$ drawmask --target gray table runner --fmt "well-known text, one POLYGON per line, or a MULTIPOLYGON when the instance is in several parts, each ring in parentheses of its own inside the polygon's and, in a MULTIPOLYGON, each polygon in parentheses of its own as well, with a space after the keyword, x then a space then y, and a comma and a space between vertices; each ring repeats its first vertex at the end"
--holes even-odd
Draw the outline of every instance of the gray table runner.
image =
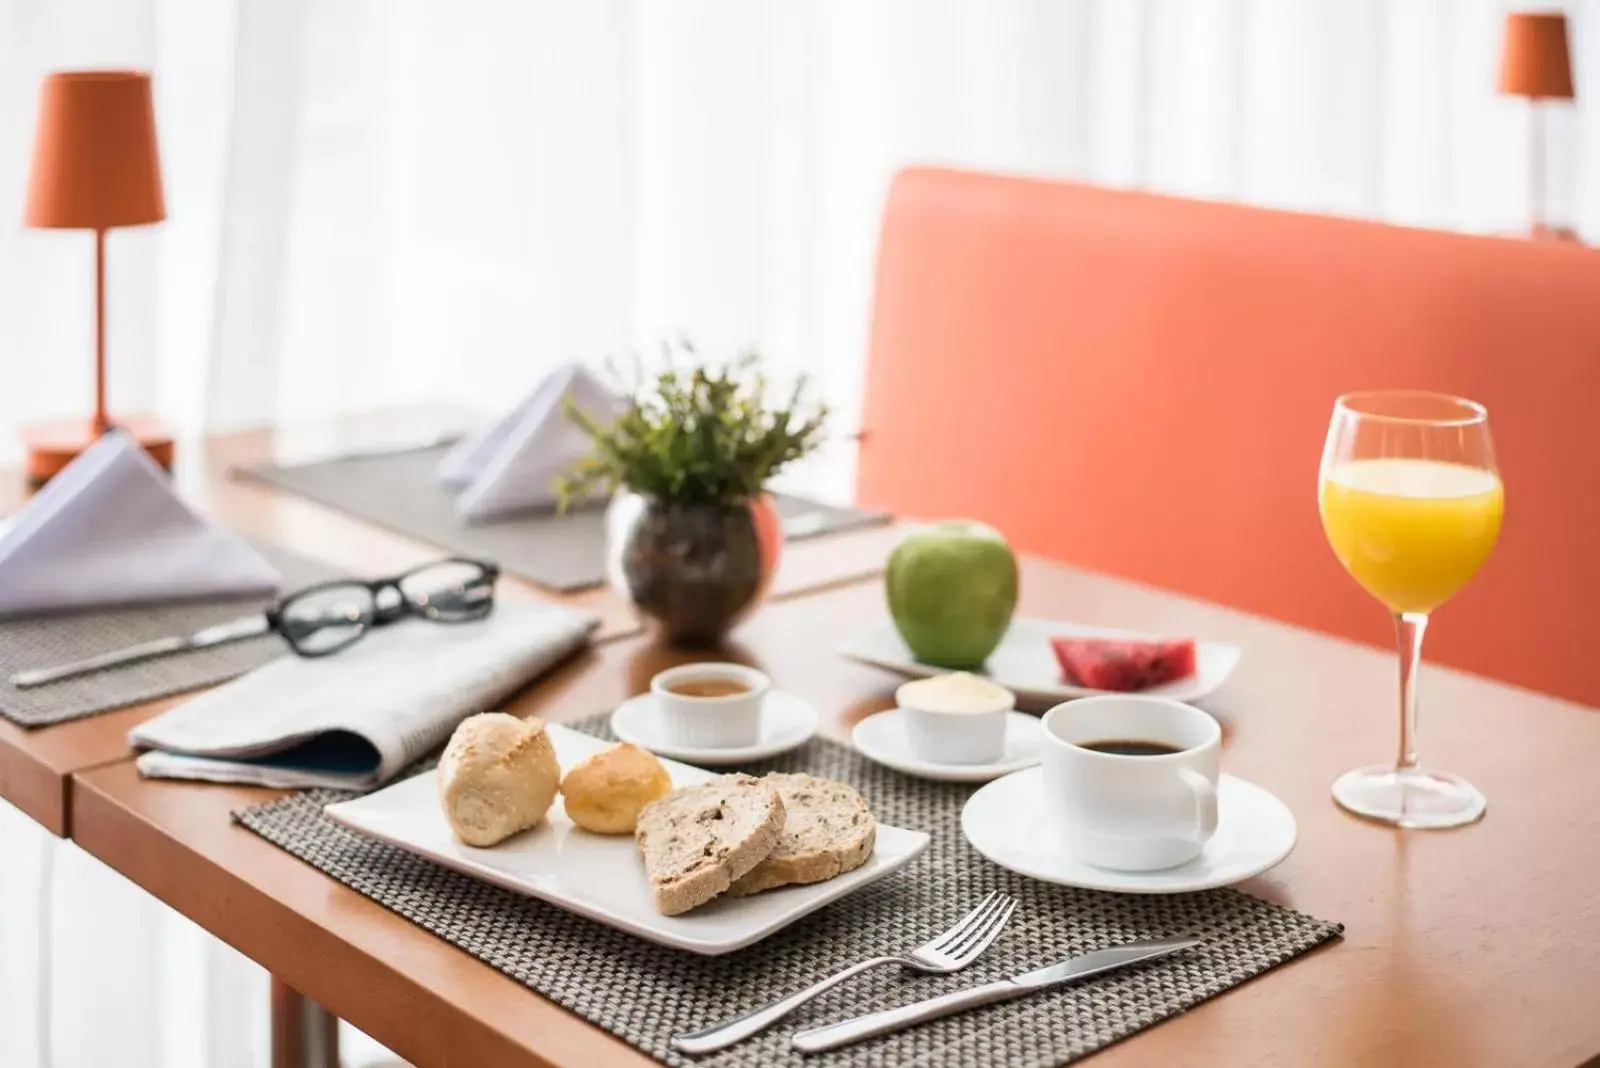
MULTIPOLYGON (((523 513, 480 524, 467 524, 456 513, 451 493, 437 482, 435 471, 451 442, 406 450, 346 456, 305 464, 240 467, 233 476, 265 483, 402 534, 462 555, 495 560, 505 570, 561 593, 602 585, 605 580, 603 508, 589 507, 559 516, 551 509, 523 513)), ((819 504, 801 498, 779 495, 774 498, 789 541, 887 522, 887 515, 819 504)))
MULTIPOLYGON (((934 1068, 1062 1065, 1169 1017, 1339 935, 1343 928, 1229 889, 1167 896, 1118 895, 1058 887, 1023 878, 982 859, 960 836, 959 811, 973 788, 913 779, 872 763, 844 746, 819 738, 799 750, 747 770, 801 770, 854 783, 883 822, 930 831, 933 843, 909 868, 861 890, 742 951, 712 959, 662 948, 556 908, 456 873, 342 828, 322 816, 322 805, 348 795, 321 790, 240 811, 234 817, 265 838, 666 1064, 748 1068, 789 1065, 918 1065, 934 1068), (803 1057, 787 1045, 792 1032, 1032 969, 1080 952, 1140 938, 1187 934, 1205 938, 1204 946, 1154 963, 1004 1005, 986 1007, 829 1054, 803 1057), (873 971, 831 991, 766 1034, 719 1054, 690 1059, 669 1048, 670 1037, 754 1008, 867 956, 910 950, 951 923, 992 889, 1014 894, 1022 904, 1004 934, 977 963, 955 976, 911 977, 892 967, 873 971)), ((605 715, 574 725, 607 738, 605 715)))
MULTIPOLYGON (((280 638, 271 635, 132 664, 20 691, 8 682, 16 671, 62 663, 170 635, 185 634, 265 608, 271 598, 234 597, 168 604, 131 606, 0 622, 0 715, 26 728, 46 726, 223 682, 268 662, 287 651, 280 638)), ((290 591, 341 575, 339 570, 266 544, 256 543, 256 547, 282 575, 282 589, 290 591)))

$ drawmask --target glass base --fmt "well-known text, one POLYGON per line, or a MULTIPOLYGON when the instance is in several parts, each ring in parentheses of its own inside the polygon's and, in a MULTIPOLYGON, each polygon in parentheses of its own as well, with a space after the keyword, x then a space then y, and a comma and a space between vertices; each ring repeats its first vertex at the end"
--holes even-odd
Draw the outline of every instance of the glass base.
POLYGON ((1333 797, 1341 807, 1361 817, 1403 828, 1433 829, 1463 826, 1483 817, 1487 802, 1478 790, 1461 778, 1445 773, 1416 769, 1401 771, 1391 766, 1372 766, 1351 771, 1338 778, 1332 788, 1333 797))

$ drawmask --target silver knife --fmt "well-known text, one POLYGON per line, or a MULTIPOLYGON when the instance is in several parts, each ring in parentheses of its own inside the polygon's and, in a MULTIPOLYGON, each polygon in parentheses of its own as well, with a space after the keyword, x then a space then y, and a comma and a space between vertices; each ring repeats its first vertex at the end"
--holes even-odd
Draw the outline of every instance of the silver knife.
POLYGON ((164 637, 74 661, 15 673, 10 678, 11 685, 19 689, 26 689, 118 666, 180 652, 202 649, 259 636, 270 631, 265 614, 255 614, 205 628, 188 635, 164 637))
POLYGON ((1032 972, 907 1005, 796 1033, 792 1038, 792 1047, 806 1053, 826 1051, 979 1006, 1014 999, 1079 979, 1145 961, 1156 959, 1201 944, 1198 939, 1170 939, 1137 942, 1087 953, 1032 972))

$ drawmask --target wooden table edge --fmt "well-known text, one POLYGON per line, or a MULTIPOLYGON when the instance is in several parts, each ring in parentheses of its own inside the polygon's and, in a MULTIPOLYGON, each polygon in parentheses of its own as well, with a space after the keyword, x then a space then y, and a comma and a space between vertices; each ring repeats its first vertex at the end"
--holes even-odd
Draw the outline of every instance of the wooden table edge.
MULTIPOLYGON (((282 859, 287 877, 276 879, 270 892, 173 836, 156 832, 100 781, 137 773, 127 761, 78 774, 72 802, 76 844, 147 892, 223 940, 305 996, 338 1009, 342 1017, 412 1063, 527 1066, 531 1068, 591 1068, 596 1063, 643 1066, 656 1063, 620 1039, 329 876, 240 825, 232 824, 227 833, 241 835, 241 848, 282 859), (353 985, 384 988, 386 1003, 406 1006, 405 1012, 386 1020, 359 1004, 351 1014, 340 991, 353 985), (334 906, 351 914, 337 930, 322 927, 301 910, 332 893, 339 897, 334 906), (396 1026, 396 1020, 414 1019, 420 1010, 429 1021, 446 1021, 444 1030, 396 1026), (388 924, 400 924, 424 937, 396 941, 383 932, 388 924), (220 922, 223 913, 248 908, 252 922, 220 922), (419 970, 402 958, 426 958, 419 970), (461 970, 475 974, 471 983, 461 983, 461 970), (436 983, 420 970, 441 976, 436 983)), ((258 802, 282 795, 283 791, 250 790, 258 802)))
POLYGON ((8 721, 0 724, 0 796, 55 837, 70 838, 70 798, 73 769, 57 769, 43 760, 26 745, 28 731, 8 721))

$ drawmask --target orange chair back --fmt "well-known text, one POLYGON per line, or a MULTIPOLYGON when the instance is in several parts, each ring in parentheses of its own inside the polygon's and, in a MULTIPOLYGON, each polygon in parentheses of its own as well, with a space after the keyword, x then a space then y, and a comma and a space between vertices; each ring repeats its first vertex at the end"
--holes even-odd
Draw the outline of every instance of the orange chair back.
POLYGON ((1371 643, 1392 640, 1383 612, 1341 570, 1324 541, 1315 503, 1320 452, 1334 397, 1361 388, 1407 387, 1453 392, 1487 404, 1507 494, 1506 522, 1497 552, 1468 590, 1442 608, 1425 650, 1427 658, 1591 704, 1600 704, 1600 657, 1589 648, 1600 585, 1600 254, 1578 247, 1459 235, 1042 181, 918 168, 899 175, 888 199, 880 250, 859 472, 860 502, 914 516, 974 516, 998 526, 1018 548, 1371 643))

